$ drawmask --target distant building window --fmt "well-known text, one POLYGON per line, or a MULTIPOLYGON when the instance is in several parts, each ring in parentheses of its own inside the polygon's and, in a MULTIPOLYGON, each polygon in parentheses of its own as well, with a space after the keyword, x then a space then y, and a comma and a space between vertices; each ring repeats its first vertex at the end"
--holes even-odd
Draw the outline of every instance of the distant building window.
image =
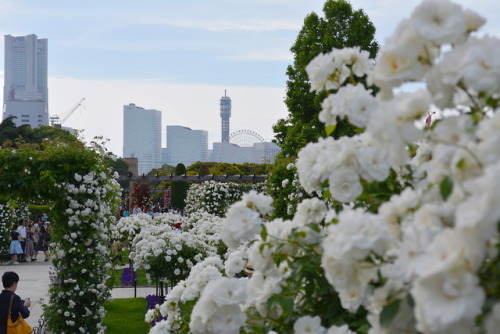
POLYGON ((22 117, 29 118, 31 116, 29 115, 22 115, 22 117))

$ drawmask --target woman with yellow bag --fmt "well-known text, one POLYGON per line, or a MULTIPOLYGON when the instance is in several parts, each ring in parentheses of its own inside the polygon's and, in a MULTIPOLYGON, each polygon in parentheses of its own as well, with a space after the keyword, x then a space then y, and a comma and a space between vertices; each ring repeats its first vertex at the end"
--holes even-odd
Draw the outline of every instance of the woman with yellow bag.
POLYGON ((22 300, 19 296, 15 294, 19 280, 19 276, 14 272, 5 272, 2 277, 2 281, 4 289, 0 294, 0 334, 12 334, 17 333, 24 334, 28 334, 32 332, 31 326, 23 319, 29 317, 30 313, 28 307, 32 306, 29 300, 22 300))

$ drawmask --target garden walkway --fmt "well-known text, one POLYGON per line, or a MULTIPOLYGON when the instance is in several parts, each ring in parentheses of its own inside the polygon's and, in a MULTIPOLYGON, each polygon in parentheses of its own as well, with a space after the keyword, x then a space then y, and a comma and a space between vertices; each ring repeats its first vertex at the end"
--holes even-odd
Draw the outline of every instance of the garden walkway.
MULTIPOLYGON (((38 325, 38 321, 43 313, 41 306, 41 301, 48 298, 48 290, 50 281, 49 277, 49 273, 51 266, 51 261, 45 262, 43 253, 38 255, 38 261, 34 262, 26 262, 18 265, 0 264, 0 276, 7 271, 14 271, 19 275, 20 279, 16 293, 23 299, 29 297, 32 304, 30 308, 30 317, 26 320, 30 325, 34 327, 38 325)), ((134 298, 134 288, 114 288, 111 293, 113 298, 134 298)), ((150 294, 155 294, 155 288, 137 288, 137 297, 144 297, 150 294)))
POLYGON ((29 297, 31 301, 30 313, 30 317, 25 320, 33 327, 37 326, 43 311, 41 307, 41 300, 48 297, 47 293, 50 281, 49 276, 49 271, 51 267, 51 261, 44 262, 45 257, 43 253, 39 253, 36 262, 27 262, 16 265, 4 264, 0 265, 0 277, 4 272, 13 271, 19 275, 20 279, 16 293, 18 295, 23 299, 29 297))

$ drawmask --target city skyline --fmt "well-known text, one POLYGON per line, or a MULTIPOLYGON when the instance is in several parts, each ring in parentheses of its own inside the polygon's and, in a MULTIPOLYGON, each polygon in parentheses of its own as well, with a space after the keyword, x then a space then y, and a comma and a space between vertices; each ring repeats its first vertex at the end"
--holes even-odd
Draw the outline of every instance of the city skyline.
MULTIPOLYGON (((86 98, 85 106, 78 109, 63 125, 77 129, 84 129, 84 137, 88 142, 95 136, 110 138, 108 148, 117 155, 121 155, 123 144, 122 130, 123 126, 122 111, 123 105, 134 103, 143 107, 162 111, 162 130, 167 125, 178 125, 209 131, 209 145, 220 140, 219 100, 226 88, 232 102, 231 130, 247 129, 255 131, 269 141, 273 138, 272 124, 288 115, 284 102, 286 82, 286 67, 293 62, 290 50, 307 15, 313 11, 322 16, 323 0, 243 0, 236 2, 226 0, 178 2, 151 0, 146 7, 143 2, 111 0, 107 1, 65 2, 50 0, 39 2, 5 0, 0 3, 0 32, 4 35, 22 36, 33 34, 48 39, 50 45, 48 59, 49 113, 64 116, 81 98, 86 98)), ((350 0, 354 10, 363 9, 377 28, 376 38, 380 44, 395 30, 397 25, 421 1, 373 0, 350 0)), ((489 20, 479 33, 500 36, 500 2, 491 0, 458 0, 457 2, 476 11, 489 20)))

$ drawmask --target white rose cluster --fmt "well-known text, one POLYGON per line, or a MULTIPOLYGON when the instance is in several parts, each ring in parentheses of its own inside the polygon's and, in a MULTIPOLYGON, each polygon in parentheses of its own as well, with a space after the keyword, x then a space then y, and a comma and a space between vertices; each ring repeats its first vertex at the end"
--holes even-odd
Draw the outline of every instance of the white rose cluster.
POLYGON ((311 82, 311 91, 319 91, 324 89, 329 90, 335 90, 340 88, 346 80, 350 77, 351 73, 358 77, 363 77, 371 67, 371 63, 369 57, 369 52, 362 50, 358 47, 353 48, 335 49, 326 54, 321 54, 318 56, 306 66, 306 70, 311 82))
POLYGON ((186 202, 186 211, 189 212, 202 211, 219 216, 223 216, 228 206, 241 199, 243 194, 251 190, 259 190, 262 186, 259 184, 246 185, 232 182, 225 182, 208 181, 200 183, 194 183, 190 185, 187 195, 186 202))
POLYGON ((75 173, 72 178, 63 182, 54 184, 63 195, 62 200, 56 205, 67 206, 60 211, 56 223, 51 226, 52 233, 60 236, 53 238, 50 244, 51 257, 54 265, 50 272, 51 284, 50 305, 46 305, 48 314, 52 314, 51 321, 58 326, 64 325, 72 332, 89 332, 92 322, 99 332, 104 332, 102 323, 106 310, 101 306, 109 296, 109 290, 106 284, 108 279, 107 271, 111 268, 109 246, 110 242, 110 226, 115 222, 114 205, 119 201, 120 193, 120 187, 107 166, 101 164, 101 156, 93 155, 95 162, 92 166, 92 170, 83 175, 75 173), (69 319, 61 319, 61 323, 57 324, 57 320, 54 316, 56 312, 69 319), (87 307, 77 308, 81 304, 92 306, 93 312, 87 307), (60 305, 67 305, 68 309, 64 311, 59 309, 60 305))
MULTIPOLYGON (((164 303, 160 307, 160 313, 165 319, 155 325, 150 333, 154 333, 162 328, 174 331, 179 329, 179 322, 183 319, 180 310, 180 305, 187 302, 195 300, 200 297, 201 293, 208 283, 222 277, 223 262, 218 256, 212 256, 206 258, 198 264, 194 265, 186 279, 179 282, 167 295, 164 303)), ((150 323, 149 318, 145 321, 150 323)))
POLYGON ((226 217, 223 223, 223 228, 221 232, 222 240, 231 248, 236 248, 243 242, 252 238, 261 231, 262 225, 262 215, 268 214, 271 210, 272 198, 268 196, 252 191, 243 196, 242 200, 230 206, 227 212, 226 217))
POLYGON ((29 216, 29 210, 27 206, 23 203, 19 202, 16 207, 9 205, 9 203, 4 204, 0 204, 0 249, 3 253, 8 254, 9 252, 9 247, 11 238, 10 234, 13 224, 17 223, 21 219, 27 219, 29 216))
POLYGON ((221 232, 223 219, 218 216, 202 211, 197 211, 195 212, 191 212, 188 216, 184 216, 182 221, 182 225, 183 230, 189 230, 190 234, 194 235, 204 242, 212 246, 217 247, 217 246, 221 240, 221 232))
POLYGON ((126 217, 122 217, 116 224, 113 229, 113 238, 116 240, 122 240, 126 241, 131 242, 134 238, 142 229, 145 226, 153 224, 153 220, 151 216, 147 214, 143 213, 139 213, 126 217))
POLYGON ((131 250, 130 257, 133 261, 135 270, 141 268, 153 273, 164 272, 165 276, 155 278, 164 279, 169 278, 174 281, 187 277, 190 269, 208 255, 216 255, 217 247, 221 240, 220 231, 222 224, 221 218, 207 213, 197 212, 187 216, 170 213, 157 214, 154 218, 146 214, 137 214, 130 217, 122 218, 117 225, 116 234, 121 235, 135 235, 131 241, 131 250), (182 229, 175 227, 180 222, 182 229))
POLYGON ((304 189, 310 194, 316 193, 322 194, 324 190, 328 189, 333 198, 341 202, 353 202, 362 192, 361 178, 370 181, 384 181, 389 174, 390 166, 379 148, 375 146, 375 141, 368 133, 349 138, 343 137, 336 141, 332 137, 322 138, 316 143, 309 143, 298 153, 297 166, 299 179, 304 189))
MULTIPOLYGON (((350 138, 322 138, 305 146, 299 153, 296 165, 301 186, 314 198, 301 202, 293 219, 264 221, 271 206, 270 199, 253 192, 228 208, 221 230, 222 239, 230 249, 225 265, 226 278, 217 275, 204 288, 191 313, 190 328, 193 333, 239 333, 242 328, 252 330, 262 325, 263 332, 272 332, 282 319, 297 333, 351 333, 355 323, 328 327, 321 324, 333 322, 328 314, 310 312, 318 300, 308 300, 309 280, 295 281, 301 259, 321 259, 314 272, 332 286, 345 313, 354 313, 362 307, 367 313, 368 333, 497 333, 500 320, 500 308, 496 293, 486 289, 484 267, 498 263, 500 204, 500 60, 500 39, 486 35, 479 37, 473 35, 485 22, 481 16, 447 0, 424 0, 386 42, 373 62, 359 49, 336 50, 318 56, 306 68, 313 90, 337 91, 325 100, 320 118, 330 130, 338 118, 343 118, 360 128, 360 133, 350 138), (351 74, 359 79, 365 75, 377 94, 371 98, 369 90, 357 85, 344 85, 351 74), (384 198, 367 191, 372 183, 387 186, 384 198), (422 82, 421 89, 396 93, 405 82, 422 82), (423 127, 424 119, 434 111, 441 119, 431 126, 423 127), (250 271, 248 279, 235 278, 243 266, 250 271), (282 294, 296 288, 293 296, 282 294), (369 200, 379 202, 371 207, 369 200)), ((183 282, 180 292, 188 290, 183 282)))
POLYGON ((215 280, 210 281, 204 289, 200 298, 193 309, 191 316, 190 329, 192 333, 222 333, 235 334, 240 333, 240 329, 246 322, 247 317, 240 305, 247 299, 247 293, 246 286, 249 280, 243 279, 221 277, 215 280))

